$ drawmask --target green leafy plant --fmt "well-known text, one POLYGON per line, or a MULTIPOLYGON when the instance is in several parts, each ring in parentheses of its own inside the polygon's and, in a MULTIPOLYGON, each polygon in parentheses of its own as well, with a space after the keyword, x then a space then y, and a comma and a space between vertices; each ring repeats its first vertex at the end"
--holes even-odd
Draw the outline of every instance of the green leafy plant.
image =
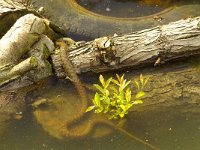
POLYGON ((138 89, 138 91, 134 98, 132 100, 132 93, 130 87, 130 85, 131 81, 126 81, 126 79, 124 79, 124 74, 120 77, 117 73, 116 75, 117 79, 113 79, 111 76, 108 80, 105 80, 103 76, 101 74, 99 78, 100 84, 94 84, 94 85, 98 91, 95 95, 93 99, 93 103, 94 105, 88 107, 86 111, 87 112, 95 109, 95 113, 104 113, 109 117, 107 118, 112 119, 123 118, 127 113, 128 115, 128 110, 134 105, 141 104, 144 102, 140 99, 146 94, 143 90, 148 80, 148 78, 145 79, 141 74, 140 77, 139 81, 134 81, 138 89))

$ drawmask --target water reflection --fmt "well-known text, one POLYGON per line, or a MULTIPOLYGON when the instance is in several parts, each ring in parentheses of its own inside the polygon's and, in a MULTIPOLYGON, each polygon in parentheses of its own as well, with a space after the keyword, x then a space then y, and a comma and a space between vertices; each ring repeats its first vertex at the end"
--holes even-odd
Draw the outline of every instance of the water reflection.
MULTIPOLYGON (((170 0, 165 1, 155 0, 154 1, 150 0, 141 0, 137 1, 127 0, 77 0, 78 3, 87 9, 96 13, 109 16, 122 17, 137 17, 149 15, 159 12, 168 7, 175 4, 175 3, 170 0)), ((176 3, 178 3, 177 0, 176 3)))

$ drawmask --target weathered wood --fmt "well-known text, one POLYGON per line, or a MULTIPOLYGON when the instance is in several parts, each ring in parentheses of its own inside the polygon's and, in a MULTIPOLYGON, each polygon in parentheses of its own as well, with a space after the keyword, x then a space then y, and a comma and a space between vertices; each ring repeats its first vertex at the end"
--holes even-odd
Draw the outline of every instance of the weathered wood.
POLYGON ((25 15, 29 13, 32 13, 37 14, 36 10, 35 10, 24 3, 24 4, 21 3, 16 1, 14 2, 11 0, 1 0, 0 3, 0 27, 1 25, 0 32, 0 37, 2 37, 11 27, 16 21, 16 20, 25 15))
MULTIPOLYGON (((178 107, 180 112, 184 113, 193 112, 200 112, 199 108, 200 104, 199 98, 200 96, 200 84, 199 69, 200 65, 199 61, 199 57, 191 58, 190 61, 173 64, 169 64, 162 67, 151 69, 147 69, 142 71, 144 76, 149 76, 149 81, 145 89, 146 95, 143 100, 144 104, 136 106, 137 109, 133 108, 133 111, 143 111, 147 112, 154 111, 158 112, 161 111, 165 112, 169 109, 173 109, 178 107)), ((139 74, 136 74, 135 77, 139 77, 139 74)))
POLYGON ((47 20, 39 18, 31 13, 20 18, 5 35, 1 38, 0 43, 0 86, 4 85, 4 84, 20 78, 21 82, 26 82, 22 80, 23 76, 29 77, 29 80, 32 79, 31 83, 36 82, 40 79, 45 78, 52 74, 52 68, 47 60, 50 54, 54 50, 54 45, 52 41, 46 36, 44 34, 54 32, 50 30, 47 20), (30 60, 28 59, 30 56, 30 60))
MULTIPOLYGON (((87 42, 77 42, 76 46, 71 46, 69 53, 69 57, 77 70, 77 73, 86 72, 90 71, 97 72, 119 69, 126 67, 132 67, 137 68, 142 65, 149 64, 153 66, 157 59, 161 57, 161 62, 163 62, 183 57, 187 57, 191 55, 200 54, 200 17, 196 17, 178 21, 165 25, 128 34, 124 35, 115 35, 112 37, 105 37, 97 39, 87 42)), ((52 62, 56 62, 55 66, 59 66, 60 61, 58 57, 58 59, 52 62)), ((63 69, 58 73, 63 76, 63 69)))
POLYGON ((29 57, 29 58, 21 62, 10 69, 3 71, 2 72, 0 75, 0 86, 13 80, 22 76, 22 75, 35 68, 38 66, 38 62, 36 58, 34 57, 29 57))
POLYGON ((25 53, 28 52, 35 42, 39 40, 40 36, 45 32, 46 28, 45 21, 33 15, 26 15, 17 21, 13 27, 1 38, 0 43, 0 47, 1 51, 0 56, 0 66, 1 70, 14 64, 15 63, 17 63, 25 53))
MULTIPOLYGON (((0 27, 1 25, 0 32, 0 38, 6 33, 19 18, 27 14, 33 14, 41 18, 45 18, 42 16, 43 10, 42 12, 43 8, 41 7, 37 10, 35 10, 30 2, 32 1, 22 0, 1 0, 0 3, 0 27)), ((46 22, 48 22, 48 26, 55 32, 51 32, 52 35, 51 36, 49 31, 48 33, 52 40, 53 38, 54 40, 57 35, 57 38, 62 35, 63 36, 67 36, 65 31, 53 23, 49 21, 46 22), (57 33, 58 35, 54 34, 57 33)))

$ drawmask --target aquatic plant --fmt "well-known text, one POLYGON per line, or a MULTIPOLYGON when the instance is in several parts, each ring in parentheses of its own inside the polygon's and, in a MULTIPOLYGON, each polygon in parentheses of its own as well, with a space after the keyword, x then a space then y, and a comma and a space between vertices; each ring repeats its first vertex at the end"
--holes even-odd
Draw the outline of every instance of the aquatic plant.
POLYGON ((94 85, 98 91, 95 95, 93 99, 93 104, 95 105, 90 106, 86 109, 86 113, 92 110, 95 110, 95 113, 104 113, 110 119, 115 119, 122 118, 127 114, 128 114, 129 109, 134 105, 141 104, 144 102, 140 99, 146 94, 143 90, 143 89, 147 83, 148 79, 149 78, 144 78, 141 74, 139 81, 134 81, 135 85, 136 85, 138 90, 136 95, 132 99, 132 93, 130 87, 131 80, 128 81, 125 79, 123 74, 121 77, 117 74, 116 73, 117 80, 110 77, 109 79, 105 80, 103 76, 101 74, 99 77, 100 84, 94 84, 94 85))

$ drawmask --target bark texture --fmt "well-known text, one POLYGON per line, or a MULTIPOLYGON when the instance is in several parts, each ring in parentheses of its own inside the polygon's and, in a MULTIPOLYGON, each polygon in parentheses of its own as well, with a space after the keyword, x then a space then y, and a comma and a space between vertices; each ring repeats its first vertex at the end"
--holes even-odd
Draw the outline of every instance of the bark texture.
MULTIPOLYGON (((74 66, 77 70, 77 73, 86 72, 90 71, 97 72, 120 69, 126 67, 132 67, 137 68, 142 65, 147 64, 153 65, 159 57, 162 62, 173 60, 178 58, 187 57, 191 55, 195 55, 200 53, 200 17, 195 18, 191 18, 184 20, 182 20, 165 25, 128 34, 124 35, 115 35, 112 37, 104 37, 87 42, 77 42, 76 46, 71 47, 69 51, 69 56, 74 66)), ((58 63, 61 61, 57 60, 54 62, 58 63)), ((62 75, 63 70, 59 73, 62 75)), ((58 64, 55 65, 58 66, 58 64)))
POLYGON ((0 43, 0 72, 1 70, 0 79, 0 87, 14 80, 19 79, 23 82, 19 87, 24 86, 24 83, 28 84, 28 85, 41 79, 47 77, 52 74, 52 69, 50 64, 47 60, 50 54, 54 48, 54 44, 45 34, 51 33, 51 30, 48 25, 49 22, 47 20, 39 18, 31 13, 20 18, 5 35, 1 38, 0 43))
POLYGON ((145 89, 146 93, 146 95, 144 99, 144 104, 140 105, 138 110, 147 111, 145 112, 154 111, 163 111, 163 112, 171 108, 180 108, 177 112, 179 111, 184 113, 191 112, 198 112, 199 114, 200 100, 199 101, 200 93, 200 84, 199 69, 200 65, 199 60, 198 64, 194 65, 194 62, 200 59, 199 58, 199 57, 195 58, 191 58, 192 61, 188 61, 184 63, 180 63, 167 65, 160 68, 160 67, 149 70, 145 74, 150 77, 149 83, 147 85, 145 89))
POLYGON ((28 6, 30 5, 24 3, 18 2, 17 1, 13 2, 12 0, 1 0, 0 3, 0 27, 1 25, 0 32, 0 37, 2 37, 11 27, 16 21, 16 20, 25 15, 29 13, 32 13, 37 14, 36 10, 35 10, 28 6))

